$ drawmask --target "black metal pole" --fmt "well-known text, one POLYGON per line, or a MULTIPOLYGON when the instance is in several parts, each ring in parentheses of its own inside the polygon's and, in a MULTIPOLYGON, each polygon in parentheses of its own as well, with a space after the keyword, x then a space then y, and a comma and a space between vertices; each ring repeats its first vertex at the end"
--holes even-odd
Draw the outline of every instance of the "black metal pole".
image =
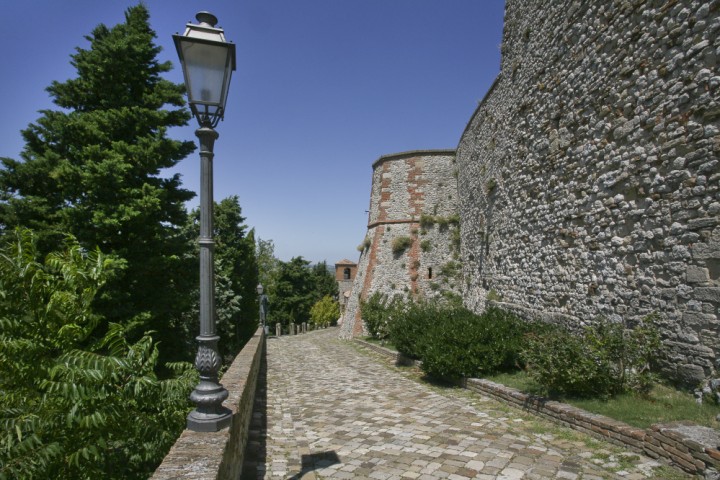
POLYGON ((232 412, 221 404, 228 396, 228 392, 218 381, 218 372, 222 362, 217 345, 219 338, 215 331, 214 265, 213 260, 214 242, 212 237, 213 215, 213 152, 214 142, 219 136, 217 132, 207 124, 195 131, 200 143, 201 168, 200 205, 200 235, 199 239, 200 261, 200 334, 197 338, 198 348, 195 364, 201 379, 189 397, 197 407, 187 416, 187 428, 194 431, 218 431, 228 426, 232 417, 232 412))

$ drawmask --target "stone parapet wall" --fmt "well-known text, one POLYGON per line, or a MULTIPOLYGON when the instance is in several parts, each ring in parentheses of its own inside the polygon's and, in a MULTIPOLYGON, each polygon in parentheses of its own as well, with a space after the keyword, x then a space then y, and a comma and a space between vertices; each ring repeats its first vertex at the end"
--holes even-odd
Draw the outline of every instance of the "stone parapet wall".
POLYGON ((265 339, 261 327, 245 346, 222 377, 221 382, 230 395, 223 405, 232 410, 233 416, 231 426, 219 432, 196 432, 185 429, 151 478, 155 480, 184 479, 236 479, 240 478, 259 373, 265 346, 265 339))
POLYGON ((459 292, 461 271, 459 263, 459 219, 457 203, 457 185, 454 150, 431 150, 407 152, 380 157, 373 165, 373 171, 366 246, 361 253, 356 276, 343 320, 341 337, 348 338, 366 333, 359 312, 360 299, 366 299, 376 291, 391 298, 397 295, 408 298, 429 298, 448 291, 459 292), (409 246, 401 252, 393 252, 393 241, 404 236, 409 240, 409 246))
POLYGON ((632 325, 653 311, 659 314, 665 354, 660 364, 664 374, 692 387, 717 373, 720 342, 720 96, 718 34, 720 30, 720 2, 716 0, 657 1, 653 0, 507 0, 500 75, 466 127, 457 150, 465 304, 480 312, 489 298, 528 316, 544 317, 576 327, 601 316, 632 325))

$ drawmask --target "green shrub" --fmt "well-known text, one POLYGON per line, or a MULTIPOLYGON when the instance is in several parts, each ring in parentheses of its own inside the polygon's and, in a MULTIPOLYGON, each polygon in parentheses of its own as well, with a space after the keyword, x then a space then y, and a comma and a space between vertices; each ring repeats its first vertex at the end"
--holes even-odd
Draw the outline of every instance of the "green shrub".
POLYGON ((393 311, 391 315, 391 321, 388 322, 388 330, 390 341, 394 344, 398 351, 409 358, 416 359, 421 359, 426 335, 431 334, 431 329, 436 320, 436 308, 435 304, 427 303, 409 303, 404 305, 397 304, 393 305, 393 311))
POLYGON ((635 329, 626 329, 624 325, 603 320, 583 329, 582 335, 574 335, 560 327, 548 328, 541 332, 528 335, 522 356, 527 364, 528 372, 549 394, 562 394, 583 397, 604 397, 630 390, 644 393, 650 388, 653 378, 649 366, 654 360, 660 345, 659 336, 654 323, 655 317, 646 317, 635 329))
POLYGON ((387 337, 387 321, 389 313, 388 297, 379 292, 375 292, 366 300, 360 300, 360 314, 372 338, 383 339, 387 337))
POLYGON ((517 367, 524 334, 531 327, 513 315, 496 308, 490 308, 480 316, 464 308, 448 307, 435 312, 436 321, 431 333, 426 337, 422 352, 422 368, 429 376, 452 379, 476 377, 489 373, 517 367))
POLYGON ((391 247, 394 254, 399 254, 403 252, 412 245, 412 238, 405 236, 400 236, 393 239, 391 247))
POLYGON ((340 314, 339 303, 329 296, 327 295, 314 304, 310 311, 310 316, 312 323, 318 326, 326 327, 336 322, 340 314))

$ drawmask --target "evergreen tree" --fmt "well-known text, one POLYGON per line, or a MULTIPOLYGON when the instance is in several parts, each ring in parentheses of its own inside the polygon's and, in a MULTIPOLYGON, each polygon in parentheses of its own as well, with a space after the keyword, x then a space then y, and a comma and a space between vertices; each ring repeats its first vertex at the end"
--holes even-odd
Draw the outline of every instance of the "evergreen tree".
MULTIPOLYGON (((258 281, 258 270, 255 249, 254 230, 248 231, 237 196, 232 196, 213 204, 213 239, 215 243, 214 258, 216 330, 221 338, 219 345, 221 353, 228 357, 234 356, 254 333, 258 325, 258 308, 256 288, 258 281)), ((195 209, 190 215, 187 236, 194 246, 192 253, 194 265, 198 266, 198 249, 196 241, 199 234, 199 210, 195 209)), ((197 324, 199 301, 198 285, 196 280, 193 296, 195 301, 193 309, 189 314, 189 323, 197 324)))
POLYGON ((316 294, 319 300, 320 299, 326 296, 333 298, 337 298, 338 294, 338 284, 333 273, 328 268, 326 261, 322 261, 312 266, 312 271, 316 294))
POLYGON ((270 319, 284 324, 293 323, 299 324, 310 321, 310 309, 319 298, 316 298, 314 276, 308 262, 301 256, 292 258, 289 262, 281 262, 278 277, 274 291, 270 297, 270 319))
POLYGON ((178 174, 168 179, 159 176, 161 170, 172 167, 194 150, 194 143, 171 140, 166 135, 168 128, 186 124, 190 117, 184 106, 183 87, 162 79, 160 75, 171 68, 170 62, 159 63, 157 58, 160 48, 154 44, 155 33, 150 29, 148 9, 141 4, 126 10, 125 22, 110 28, 100 24, 88 37, 89 49, 78 48, 71 61, 77 72, 77 77, 64 82, 53 82, 47 90, 60 110, 43 110, 39 119, 22 132, 26 142, 21 161, 3 158, 0 173, 0 227, 6 230, 18 226, 32 227, 39 234, 40 253, 47 253, 66 232, 72 233, 87 250, 99 246, 103 252, 125 260, 125 269, 108 282, 97 301, 97 307, 107 321, 126 321, 132 318, 145 318, 162 340, 166 359, 186 355, 182 347, 187 341, 173 332, 182 312, 190 307, 188 292, 192 285, 186 253, 188 246, 178 228, 186 223, 185 202, 193 197, 193 193, 182 188, 178 174))

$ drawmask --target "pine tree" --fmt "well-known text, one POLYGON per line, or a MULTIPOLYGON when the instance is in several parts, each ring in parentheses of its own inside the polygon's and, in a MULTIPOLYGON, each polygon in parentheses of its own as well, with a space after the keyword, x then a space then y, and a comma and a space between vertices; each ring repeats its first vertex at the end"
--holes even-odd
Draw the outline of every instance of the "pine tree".
POLYGON ((59 109, 42 111, 40 119, 22 132, 26 143, 20 161, 4 158, 0 172, 0 227, 6 230, 18 226, 32 227, 38 234, 41 254, 50 251, 65 233, 72 233, 87 250, 99 246, 102 251, 125 261, 125 269, 107 284, 96 304, 107 321, 127 321, 132 318, 145 318, 163 341, 165 358, 177 357, 183 353, 187 342, 173 333, 181 312, 189 307, 188 292, 191 286, 186 253, 189 246, 179 231, 188 218, 183 204, 195 194, 182 188, 178 174, 167 179, 160 177, 160 170, 173 167, 195 149, 192 141, 181 142, 167 138, 167 128, 185 125, 191 116, 184 107, 183 87, 160 78, 172 65, 156 60, 161 47, 154 45, 155 33, 150 29, 148 9, 142 4, 126 10, 125 22, 109 28, 101 24, 87 37, 89 48, 77 48, 71 62, 78 76, 65 82, 53 82, 47 89, 59 109))

